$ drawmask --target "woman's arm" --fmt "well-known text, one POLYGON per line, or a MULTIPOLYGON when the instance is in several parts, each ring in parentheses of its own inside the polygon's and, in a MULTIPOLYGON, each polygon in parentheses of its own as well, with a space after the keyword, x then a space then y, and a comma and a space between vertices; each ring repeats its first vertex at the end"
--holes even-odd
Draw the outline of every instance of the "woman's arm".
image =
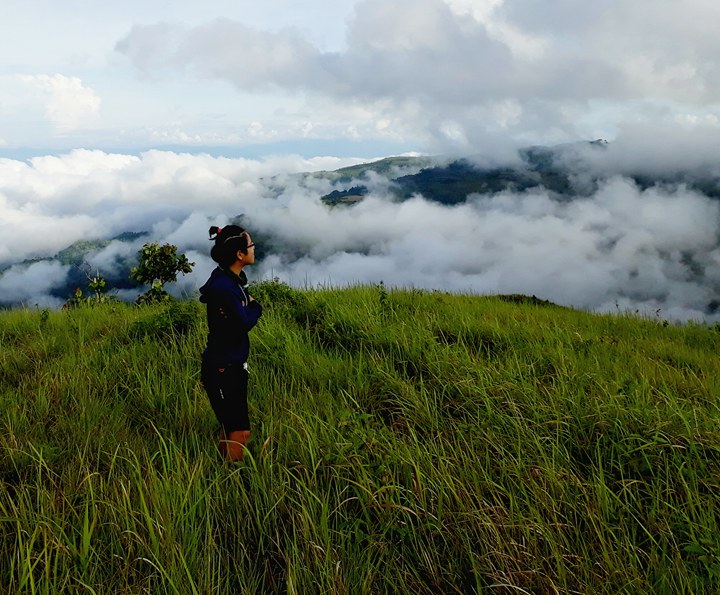
POLYGON ((230 294, 225 295, 220 301, 219 310, 221 317, 227 320, 228 324, 234 325, 238 325, 243 331, 248 332, 255 326, 262 314, 262 306, 248 294, 244 293, 238 288, 237 292, 234 291, 230 294), (246 296, 250 300, 246 301, 246 296))

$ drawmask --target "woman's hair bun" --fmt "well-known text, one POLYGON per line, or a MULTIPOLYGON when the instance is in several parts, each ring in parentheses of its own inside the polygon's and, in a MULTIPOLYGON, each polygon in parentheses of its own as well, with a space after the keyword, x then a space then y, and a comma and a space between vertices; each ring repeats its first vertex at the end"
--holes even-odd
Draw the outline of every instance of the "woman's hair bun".
POLYGON ((247 252, 248 246, 248 237, 246 232, 242 227, 230 224, 224 227, 212 226, 209 229, 209 239, 215 241, 215 244, 211 250, 211 258, 223 266, 229 266, 234 262, 237 251, 247 252))

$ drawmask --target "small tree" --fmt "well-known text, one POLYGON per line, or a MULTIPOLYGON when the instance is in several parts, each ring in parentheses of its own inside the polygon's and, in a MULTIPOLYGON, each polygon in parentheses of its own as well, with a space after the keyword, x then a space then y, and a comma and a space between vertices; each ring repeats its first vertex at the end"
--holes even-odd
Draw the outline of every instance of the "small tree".
POLYGON ((191 272, 195 263, 191 262, 182 254, 178 255, 176 246, 169 244, 160 246, 156 243, 146 243, 138 253, 139 265, 131 269, 130 278, 135 280, 142 284, 149 284, 151 289, 137 297, 137 303, 152 303, 166 301, 171 297, 164 289, 165 283, 176 281, 178 273, 186 274, 191 272))
POLYGON ((88 299, 88 301, 98 304, 110 302, 115 300, 115 296, 108 296, 106 293, 106 287, 107 283, 105 278, 100 275, 98 270, 95 275, 86 274, 88 281, 88 289, 93 293, 88 299))
POLYGON ((72 308, 84 305, 94 305, 112 302, 117 299, 113 296, 106 295, 106 287, 107 283, 104 277, 100 276, 99 269, 94 276, 86 271, 84 271, 88 281, 87 287, 91 294, 86 297, 80 286, 75 289, 73 295, 68 298, 63 308, 72 308))

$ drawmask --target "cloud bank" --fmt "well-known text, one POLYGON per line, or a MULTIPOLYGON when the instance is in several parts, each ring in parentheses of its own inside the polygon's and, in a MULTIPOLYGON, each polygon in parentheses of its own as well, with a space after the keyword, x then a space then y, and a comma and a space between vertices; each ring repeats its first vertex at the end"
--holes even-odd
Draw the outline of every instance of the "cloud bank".
POLYGON ((209 257, 208 227, 241 215, 266 255, 248 274, 254 279, 278 277, 294 285, 371 283, 484 294, 524 293, 565 305, 596 311, 634 310, 677 320, 718 320, 720 291, 720 201, 691 189, 687 182, 700 173, 719 182, 720 171, 706 155, 706 145, 717 139, 700 135, 692 152, 689 140, 675 152, 671 144, 648 143, 656 149, 641 160, 631 137, 599 151, 580 146, 557 151, 576 175, 576 186, 590 189, 571 197, 559 197, 544 189, 471 196, 458 206, 445 206, 418 196, 399 203, 387 192, 389 181, 377 177, 360 181, 373 190, 361 203, 349 208, 330 208, 319 199, 335 187, 329 180, 296 176, 300 172, 332 170, 358 161, 327 158, 280 157, 258 161, 154 151, 135 156, 78 150, 62 156, 36 158, 26 162, 0 159, 0 267, 6 269, 0 279, 0 303, 52 304, 51 290, 65 282, 69 269, 54 259, 22 264, 23 260, 53 257, 58 251, 79 240, 108 240, 126 231, 147 231, 147 236, 125 241, 116 240, 86 256, 87 266, 109 278, 123 273, 144 241, 173 242, 197 264, 193 273, 181 279, 172 291, 192 296, 214 266, 209 257), (642 172, 683 172, 683 183, 639 186, 630 176, 633 155, 642 172))
POLYGON ((166 22, 135 26, 115 47, 145 76, 168 77, 184 71, 197 79, 214 79, 232 84, 240 93, 281 92, 306 97, 309 117, 319 131, 323 130, 322 112, 335 114, 336 125, 348 105, 358 108, 352 115, 352 127, 364 136, 391 134, 430 146, 434 150, 467 150, 486 143, 548 143, 597 136, 614 137, 623 126, 639 121, 654 125, 680 120, 717 119, 720 73, 717 57, 720 43, 712 25, 720 16, 720 7, 704 0, 691 0, 682 4, 669 0, 628 2, 609 0, 589 8, 580 2, 527 0, 494 0, 470 2, 463 0, 359 0, 346 26, 344 47, 325 50, 297 29, 262 30, 232 19, 215 19, 195 27, 166 22))
POLYGON ((666 124, 720 128, 720 43, 714 25, 720 16, 720 6, 708 0, 636 0, 604 0, 596 6, 564 0, 354 0, 253 3, 175 1, 171 17, 154 3, 128 2, 112 7, 89 4, 79 14, 46 1, 41 14, 33 3, 18 4, 10 14, 0 64, 0 131, 6 145, 1 154, 15 157, 79 147, 138 151, 153 148, 197 147, 216 153, 267 155, 277 151, 300 151, 308 155, 335 153, 367 155, 407 151, 467 154, 489 145, 505 157, 521 146, 603 138, 614 140, 635 125, 651 130, 666 124))

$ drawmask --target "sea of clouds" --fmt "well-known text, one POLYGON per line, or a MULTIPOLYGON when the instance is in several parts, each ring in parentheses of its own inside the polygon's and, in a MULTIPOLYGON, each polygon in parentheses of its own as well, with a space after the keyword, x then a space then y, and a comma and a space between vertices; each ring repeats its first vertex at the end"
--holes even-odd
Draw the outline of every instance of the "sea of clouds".
MULTIPOLYGON (((586 182, 591 191, 562 199, 543 189, 472 196, 457 206, 445 206, 417 196, 399 203, 388 191, 389 181, 376 176, 361 181, 371 189, 367 198, 352 207, 329 207, 319 199, 335 188, 329 180, 296 175, 302 172, 329 170, 364 161, 357 159, 279 157, 251 160, 151 151, 136 156, 78 149, 63 155, 0 162, 0 303, 59 307, 64 301, 49 294, 66 283, 70 268, 52 257, 76 241, 109 239, 128 231, 148 231, 148 235, 129 241, 116 241, 87 255, 87 268, 111 278, 131 260, 145 241, 170 242, 197 264, 171 288, 178 295, 194 295, 215 265, 209 258, 208 228, 240 215, 259 242, 264 242, 264 257, 248 273, 252 280, 278 278, 295 286, 340 285, 383 282, 387 285, 483 294, 521 293, 592 311, 632 311, 673 320, 720 321, 717 301, 720 297, 720 202, 681 184, 640 187, 629 177, 632 172, 653 175, 673 173, 720 177, 720 168, 708 157, 713 140, 686 142, 676 135, 666 142, 613 142, 603 152, 579 146, 562 154, 578 188, 586 182)), ((118 296, 132 300, 133 292, 123 289, 118 296)))

